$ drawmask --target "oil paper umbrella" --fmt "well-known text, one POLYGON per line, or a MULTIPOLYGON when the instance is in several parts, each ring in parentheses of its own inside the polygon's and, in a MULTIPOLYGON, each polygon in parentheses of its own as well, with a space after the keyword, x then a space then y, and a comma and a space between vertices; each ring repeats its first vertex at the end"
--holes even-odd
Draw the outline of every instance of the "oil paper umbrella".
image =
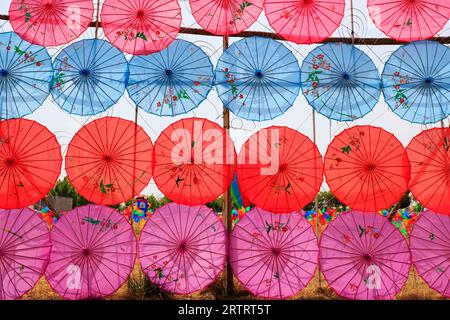
POLYGON ((67 175, 71 183, 80 194, 88 200, 98 204, 116 204, 130 200, 137 195, 147 186, 152 174, 153 154, 153 146, 151 140, 141 127, 130 121, 114 117, 106 117, 93 121, 80 129, 69 144, 65 161, 67 175))
POLYGON ((275 31, 278 34, 285 39, 300 44, 308 44, 320 42, 329 37, 339 26, 344 16, 345 6, 345 0, 289 0, 285 1, 273 0, 264 0, 264 10, 270 25, 275 31))
POLYGON ((233 142, 225 130, 217 124, 206 119, 198 118, 186 118, 173 123, 162 132, 155 143, 155 156, 154 179, 158 189, 173 201, 184 204, 193 205, 205 204, 218 198, 232 183, 234 176, 236 160, 236 155, 233 142))
POLYGON ((272 126, 256 133, 246 141, 239 154, 237 175, 239 185, 243 193, 250 202, 263 209, 278 213, 290 212, 299 210, 311 202, 319 191, 323 180, 323 164, 322 157, 316 145, 306 136, 292 129, 285 127, 272 126))
POLYGON ((37 45, 33 45, 21 39, 14 32, 7 32, 5 33, 0 33, 0 119, 19 118, 34 112, 45 100, 48 97, 50 84, 53 74, 52 61, 46 49, 37 45))
POLYGON ((411 234, 410 246, 413 262, 416 269, 419 274, 426 282, 428 286, 445 296, 450 298, 450 262, 449 258, 450 250, 450 216, 441 214, 431 211, 426 211, 421 216, 415 225, 411 234))
POLYGON ((440 213, 450 215, 450 205, 449 201, 450 197, 450 128, 435 128, 424 131, 412 139, 406 150, 411 163, 411 179, 409 185, 409 189, 420 203, 429 209, 434 210, 440 213))
POLYGON ((170 203, 156 210, 156 212, 148 221, 141 234, 139 244, 139 260, 143 270, 151 281, 165 290, 178 294, 188 294, 203 289, 213 282, 223 269, 226 255, 226 234, 222 223, 217 215, 210 209, 205 206, 189 206, 170 203))
POLYGON ((22 38, 32 43, 44 46, 56 46, 66 44, 78 38, 88 27, 92 20, 94 9, 92 0, 12 0, 9 11, 9 16, 10 22, 15 32, 22 38))
POLYGON ((293 104, 300 90, 300 69, 297 60, 290 50, 281 43, 271 39, 259 37, 250 37, 234 43, 223 53, 218 62, 215 73, 216 77, 216 87, 220 98, 226 107, 236 115, 246 119, 260 121, 272 119, 286 112, 293 104))
POLYGON ((378 71, 372 60, 362 51, 351 45, 330 43, 319 47, 310 52, 304 61, 302 67, 302 89, 305 96, 309 103, 315 110, 328 118, 340 121, 351 121, 362 117, 371 111, 379 99, 381 91, 381 82, 379 78, 378 71))
POLYGON ((114 210, 108 207, 93 205, 87 205, 75 209, 65 214, 52 229, 51 234, 52 247, 50 259, 46 272, 46 277, 51 287, 64 298, 72 300, 99 299, 110 295, 120 288, 127 279, 135 264, 137 246, 135 234, 131 226, 124 217, 114 210))
POLYGON ((390 223, 388 219, 376 213, 352 211, 341 215, 330 223, 322 235, 319 247, 319 258, 321 269, 329 286, 340 296, 350 299, 361 300, 391 300, 401 289, 408 278, 411 264, 410 253, 406 240, 400 232, 390 223))
POLYGON ((55 72, 51 91, 54 100, 59 107, 70 113, 84 116, 97 114, 106 110, 117 102, 124 93, 128 77, 128 63, 123 53, 104 40, 92 39, 78 41, 70 45, 62 50, 55 59, 54 64, 55 72))
POLYGON ((230 263, 236 276, 240 281, 252 294, 263 298, 284 299, 294 295, 306 287, 313 276, 317 266, 318 250, 317 239, 310 225, 299 211, 286 214, 274 214, 263 210, 256 207, 246 214, 239 222, 234 229, 230 239, 230 263))
POLYGON ((443 29, 450 18, 450 4, 445 0, 420 0, 416 1, 406 0, 399 0, 395 1, 389 0, 368 0, 368 6, 369 14, 376 26, 384 33, 390 37, 400 41, 410 41, 427 39, 432 37, 438 32, 443 29))
POLYGON ((378 211, 387 209, 398 201, 407 190, 410 177, 410 164, 405 149, 397 138, 392 134, 380 128, 371 126, 356 126, 344 131, 334 138, 328 148, 325 158, 325 177, 331 192, 341 201, 355 210, 366 211, 378 211))
POLYGON ((195 108, 206 98, 212 86, 214 76, 211 62, 208 56, 197 46, 187 41, 177 39, 169 45, 169 47, 160 52, 145 56, 134 56, 130 62, 130 77, 127 88, 130 98, 140 107, 148 112, 162 116, 163 115, 173 116, 186 113, 195 108))
POLYGON ((35 121, 23 119, 13 119, 0 121, 0 208, 9 209, 21 208, 34 204, 46 196, 52 188, 60 175, 62 159, 60 146, 55 136, 46 128, 35 121))
POLYGON ((102 7, 101 16, 102 25, 105 35, 112 44, 124 52, 136 55, 147 55, 161 50, 167 47, 176 37, 180 30, 181 20, 181 10, 177 0, 105 0, 102 7))
POLYGON ((382 76, 384 97, 386 102, 398 116, 410 122, 424 124, 437 122, 449 116, 450 110, 450 48, 437 42, 429 41, 419 41, 401 47, 393 53, 386 63, 382 76))
POLYGON ((217 35, 227 35, 236 34, 249 28, 252 24, 256 22, 262 10, 263 0, 252 0, 248 1, 244 0, 215 0, 211 1, 199 0, 190 0, 189 2, 193 16, 200 26, 207 31, 217 35))
POLYGON ((10 300, 19 298, 33 288, 37 282, 45 272, 45 268, 49 260, 51 246, 49 233, 46 225, 33 210, 26 208, 21 209, 5 210, 0 210, 0 300, 10 300))

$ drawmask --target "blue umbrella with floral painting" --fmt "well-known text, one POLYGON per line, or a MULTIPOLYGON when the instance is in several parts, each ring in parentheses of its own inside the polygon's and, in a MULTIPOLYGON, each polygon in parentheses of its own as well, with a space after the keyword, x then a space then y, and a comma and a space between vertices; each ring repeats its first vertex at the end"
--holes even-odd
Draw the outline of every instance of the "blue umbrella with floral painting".
POLYGON ((48 97, 50 84, 53 75, 53 71, 51 59, 46 49, 37 45, 33 45, 26 41, 21 39, 18 35, 12 32, 0 33, 0 119, 19 118, 34 112, 44 101, 48 97))
POLYGON ((127 89, 130 97, 138 106, 147 112, 161 116, 173 116, 186 113, 197 107, 201 102, 205 100, 213 84, 213 66, 208 56, 197 46, 185 40, 175 39, 165 50, 146 56, 134 56, 129 63, 130 69, 130 75, 127 89))
POLYGON ((418 41, 399 47, 390 57, 386 63, 382 76, 384 97, 386 102, 395 113, 401 118, 410 122, 422 124, 435 123, 450 116, 450 48, 437 42, 431 41, 418 41))
POLYGON ((117 102, 124 93, 128 77, 128 63, 123 53, 118 49, 105 40, 93 39, 89 39, 76 42, 63 49, 56 57, 53 64, 55 71, 51 92, 54 100, 57 105, 69 113, 85 116, 95 115, 106 110, 117 102))
POLYGON ((318 47, 309 53, 302 65, 302 91, 311 106, 319 113, 330 119, 341 121, 352 121, 362 117, 371 111, 379 99, 381 92, 381 83, 378 71, 374 63, 364 52, 352 45, 340 43, 330 43, 318 47))
POLYGON ((272 119, 283 114, 292 106, 300 91, 300 69, 297 60, 290 50, 281 43, 271 39, 259 37, 249 37, 234 43, 223 53, 218 62, 215 72, 217 90, 220 98, 226 107, 236 115, 248 120, 261 121, 272 119))

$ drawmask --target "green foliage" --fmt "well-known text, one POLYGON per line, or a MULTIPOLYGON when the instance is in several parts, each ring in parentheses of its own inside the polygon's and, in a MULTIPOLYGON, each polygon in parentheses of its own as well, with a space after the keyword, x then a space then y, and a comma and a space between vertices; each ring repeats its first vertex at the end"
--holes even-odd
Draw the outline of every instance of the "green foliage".
MULTIPOLYGON (((345 207, 345 205, 336 198, 331 192, 327 191, 320 191, 318 195, 318 209, 323 208, 334 207, 338 208, 341 207, 345 207)), ((313 201, 307 205, 304 209, 305 211, 314 210, 315 208, 315 201, 313 201)))
POLYGON ((91 203, 90 202, 80 195, 71 184, 66 176, 63 180, 58 180, 56 184, 52 190, 49 193, 50 196, 58 196, 72 198, 73 200, 73 207, 76 207, 84 205, 91 203))

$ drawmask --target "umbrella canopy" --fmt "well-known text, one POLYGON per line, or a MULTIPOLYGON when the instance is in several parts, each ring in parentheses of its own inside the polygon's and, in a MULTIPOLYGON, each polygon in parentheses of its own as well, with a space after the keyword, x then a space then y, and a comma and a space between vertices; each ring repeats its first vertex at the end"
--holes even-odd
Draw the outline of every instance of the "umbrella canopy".
POLYGON ((249 28, 252 24, 256 22, 262 10, 263 0, 253 0, 249 1, 243 0, 214 0, 210 1, 200 0, 189 0, 191 11, 195 19, 200 26, 207 31, 216 35, 227 35, 236 34, 249 28))
POLYGON ((70 113, 83 116, 96 114, 106 110, 117 102, 124 92, 128 78, 128 63, 123 53, 104 40, 92 39, 87 39, 76 42, 65 48, 56 56, 54 63, 55 72, 51 88, 51 92, 54 100, 59 107, 70 113))
POLYGON ((146 111, 161 116, 173 116, 186 113, 195 108, 206 98, 212 86, 214 77, 212 64, 208 56, 197 46, 187 41, 176 39, 166 49, 148 56, 134 56, 129 63, 130 73, 127 90, 130 97, 137 105, 146 111))
POLYGON ((431 211, 425 211, 420 217, 418 221, 414 226, 410 239, 410 246, 413 262, 416 269, 420 276, 424 279, 428 286, 445 296, 450 298, 450 261, 449 257, 450 247, 450 216, 441 214, 431 211))
POLYGON ((236 159, 236 155, 233 142, 226 131, 216 123, 203 118, 186 118, 173 123, 162 132, 155 143, 155 156, 154 179, 158 189, 173 201, 184 204, 193 205, 205 204, 218 198, 230 185, 234 178, 236 159))
POLYGON ((386 102, 398 116, 410 122, 424 124, 431 123, 435 123, 449 116, 450 114, 450 48, 437 42, 429 41, 417 41, 403 46, 396 50, 386 62, 382 76, 384 97, 386 102))
POLYGON ((242 218, 234 229, 230 239, 230 263, 235 274, 240 281, 252 294, 263 298, 284 299, 294 295, 306 287, 313 276, 316 269, 318 257, 318 248, 317 239, 310 225, 305 218, 303 212, 294 212, 287 214, 274 214, 255 207, 242 218))
POLYGON ((310 44, 320 42, 329 37, 339 26, 344 16, 345 6, 345 0, 287 0, 283 1, 275 0, 264 0, 264 10, 270 25, 275 31, 279 35, 285 39, 300 44, 310 44))
POLYGON ((345 130, 333 139, 325 156, 325 175, 327 183, 334 196, 354 210, 369 211, 378 211, 387 209, 398 201, 407 189, 410 176, 410 164, 405 150, 400 141, 392 134, 380 128, 367 125, 363 126, 356 126, 345 130))
POLYGON ((12 0, 9 11, 9 20, 15 32, 22 38, 32 43, 44 46, 56 46, 66 44, 78 38, 88 27, 92 20, 94 9, 92 0, 12 0))
POLYGON ((5 210, 0 210, 0 300, 10 300, 19 298, 33 288, 34 286, 44 273, 47 264, 49 260, 51 244, 49 232, 45 223, 33 210, 26 208, 21 209, 5 210))
POLYGON ((295 130, 285 127, 272 126, 256 133, 247 140, 239 153, 237 174, 239 185, 250 202, 263 209, 278 213, 290 212, 299 210, 311 202, 319 191, 323 180, 323 164, 322 157, 317 147, 309 138, 295 130))
POLYGON ((231 45, 222 55, 219 60, 215 71, 216 79, 216 87, 220 98, 226 107, 236 115, 245 119, 259 121, 269 120, 281 115, 292 106, 300 91, 300 68, 297 60, 290 50, 281 43, 268 38, 256 37, 243 39, 231 45))
POLYGON ((441 213, 450 215, 450 128, 435 128, 424 131, 412 139, 406 150, 411 163, 411 179, 409 184, 409 188, 417 200, 426 207, 441 213))
POLYGON ((130 121, 114 117, 106 117, 95 120, 81 128, 75 135, 68 147, 65 162, 67 175, 71 183, 81 195, 90 201, 99 204, 115 204, 129 200, 140 193, 148 184, 152 176, 153 154, 153 146, 149 137, 141 127, 130 121))
POLYGON ((376 213, 352 211, 341 215, 330 223, 322 235, 319 247, 319 258, 321 269, 329 286, 340 296, 350 299, 361 300, 390 300, 399 292, 408 279, 411 264, 410 253, 406 240, 400 232, 390 223, 388 219, 376 213))
POLYGON ((9 209, 20 208, 35 204, 36 202, 45 197, 55 184, 61 172, 61 167, 62 159, 60 146, 56 138, 47 128, 32 120, 19 119, 0 121, 0 208, 9 209))
POLYGON ((178 294, 188 294, 205 288, 215 280, 219 273, 223 270, 226 256, 226 235, 224 227, 217 214, 205 206, 189 206, 170 203, 156 210, 156 211, 148 221, 141 233, 139 244, 139 260, 143 270, 151 281, 165 290, 178 294))
POLYGON ((418 1, 404 0, 368 0, 368 8, 370 17, 378 28, 384 33, 390 37, 400 41, 404 41, 408 42, 416 40, 424 40, 432 37, 438 32, 443 29, 450 18, 450 3, 446 0, 422 0, 418 1))
POLYGON ((75 209, 65 214, 51 230, 52 249, 49 263, 46 272, 46 277, 51 287, 64 298, 72 300, 99 299, 110 295, 120 288, 127 279, 135 264, 137 246, 135 234, 131 226, 123 216, 116 211, 108 207, 93 205, 86 205, 75 209))
POLYGON ((351 45, 340 43, 331 43, 320 46, 311 51, 303 62, 301 79, 303 92, 310 105, 318 112, 330 119, 341 121, 352 121, 362 117, 371 111, 379 99, 381 92, 381 83, 377 68, 371 59, 362 51, 351 45))
POLYGON ((0 119, 18 118, 30 114, 40 107, 49 94, 50 81, 53 75, 52 61, 46 49, 40 46, 30 44, 26 41, 21 39, 14 32, 8 32, 4 33, 0 33, 0 119))
POLYGON ((102 25, 105 35, 112 44, 124 52, 136 55, 147 55, 161 50, 167 47, 176 37, 180 30, 181 22, 181 10, 177 0, 105 0, 102 7, 101 16, 102 25))

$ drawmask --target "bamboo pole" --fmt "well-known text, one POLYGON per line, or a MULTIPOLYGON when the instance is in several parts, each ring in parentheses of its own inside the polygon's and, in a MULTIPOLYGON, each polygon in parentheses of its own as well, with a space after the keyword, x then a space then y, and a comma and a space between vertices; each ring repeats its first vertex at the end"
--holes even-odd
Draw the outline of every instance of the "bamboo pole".
MULTIPOLYGON (((319 194, 317 193, 314 199, 314 209, 316 214, 315 229, 316 234, 318 241, 320 238, 319 219, 319 215, 318 211, 319 207, 319 200, 318 198, 319 194)), ((312 115, 313 135, 313 141, 316 146, 317 144, 317 140, 316 119, 316 112, 313 108, 312 115)), ((322 290, 320 263, 319 263, 317 268, 318 272, 318 290, 320 294, 322 290)))

